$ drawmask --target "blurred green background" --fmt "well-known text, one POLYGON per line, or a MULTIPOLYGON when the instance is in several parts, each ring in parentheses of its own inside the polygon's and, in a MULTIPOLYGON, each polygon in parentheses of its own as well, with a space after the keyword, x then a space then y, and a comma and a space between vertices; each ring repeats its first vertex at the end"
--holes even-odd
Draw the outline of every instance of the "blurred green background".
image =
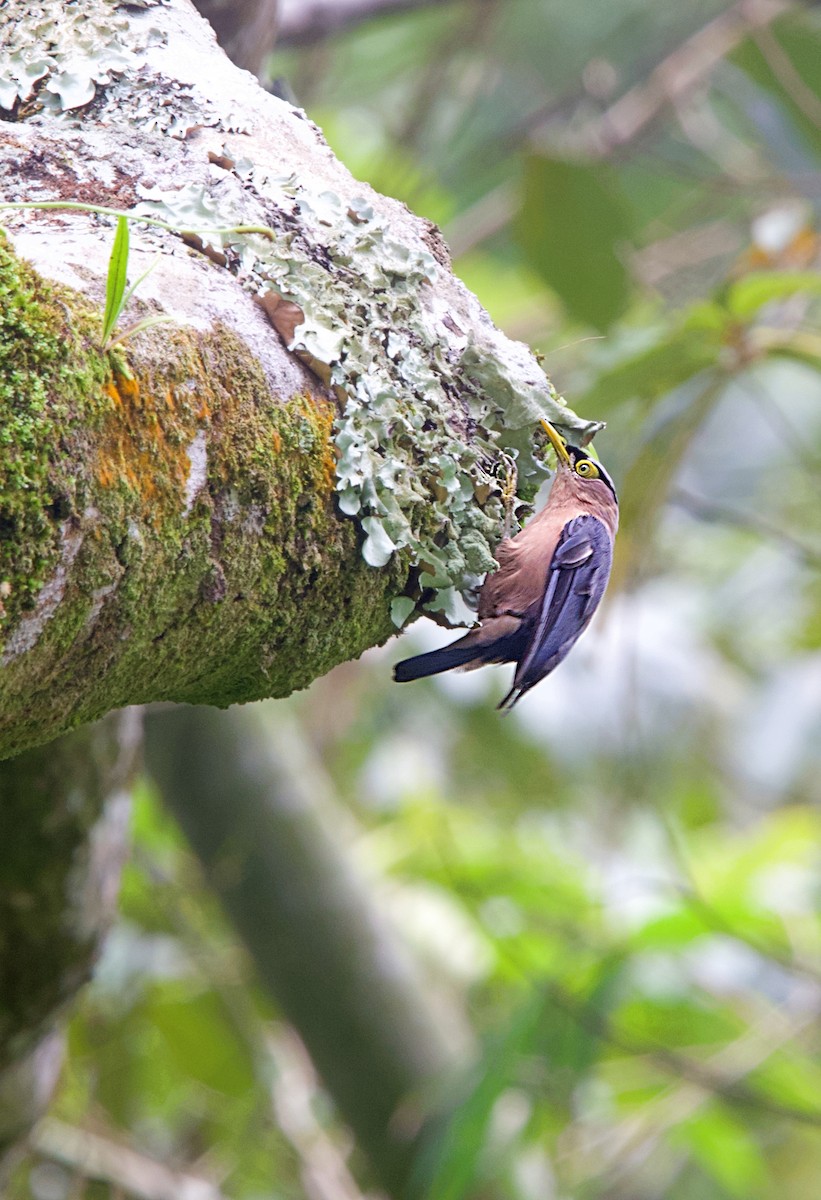
MULTIPOLYGON (((593 627, 564 665, 504 720, 493 709, 509 684, 503 669, 396 687, 390 663, 452 637, 426 622, 288 700, 260 707, 280 776, 321 828, 386 940, 411 967, 455 1067, 439 1092, 414 1099, 420 1112, 443 1105, 456 1115, 415 1164, 407 1195, 470 1200, 817 1200, 821 1190, 821 364, 818 207, 821 202, 821 15, 815 6, 660 0, 465 0, 387 14, 274 54, 269 74, 284 78, 350 171, 442 226, 457 271, 503 329, 543 353, 548 374, 578 413, 609 423, 595 444, 621 491, 623 523, 612 590, 593 627)), ((125 874, 120 918, 70 1031, 70 1050, 59 1100, 11 1194, 41 1200, 148 1195, 152 1166, 174 1168, 182 1200, 349 1200, 383 1193, 271 988, 265 992, 176 826, 147 780, 136 795, 134 857, 125 874)))

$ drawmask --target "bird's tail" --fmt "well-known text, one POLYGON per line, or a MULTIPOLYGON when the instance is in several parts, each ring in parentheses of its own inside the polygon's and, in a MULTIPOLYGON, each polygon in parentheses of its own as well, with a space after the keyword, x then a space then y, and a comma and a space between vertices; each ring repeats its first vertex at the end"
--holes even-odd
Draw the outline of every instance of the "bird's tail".
POLYGON ((398 682, 406 682, 432 675, 465 665, 474 660, 482 660, 482 648, 475 645, 464 646, 461 640, 453 645, 405 659, 397 664, 394 669, 394 679, 398 682))

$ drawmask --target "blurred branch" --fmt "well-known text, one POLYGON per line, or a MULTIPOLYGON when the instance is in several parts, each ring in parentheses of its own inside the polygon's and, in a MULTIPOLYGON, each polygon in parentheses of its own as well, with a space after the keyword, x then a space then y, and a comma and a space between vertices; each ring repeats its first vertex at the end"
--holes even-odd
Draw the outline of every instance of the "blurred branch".
POLYGON ((425 1111, 425 1093, 457 1060, 458 1052, 446 1039, 411 964, 338 847, 339 833, 328 828, 316 802, 289 768, 275 735, 258 710, 182 708, 154 712, 148 719, 148 764, 166 802, 176 816, 203 865, 207 877, 253 957, 262 982, 300 1034, 322 1078, 377 1173, 392 1195, 403 1195, 425 1111))
POLYGON ((42 1156, 65 1165, 85 1178, 103 1182, 137 1200, 226 1200, 223 1192, 214 1184, 202 1178, 174 1170, 122 1143, 49 1117, 41 1122, 32 1139, 32 1147, 42 1156))
POLYGON ((730 374, 723 369, 702 372, 693 378, 687 390, 682 389, 682 399, 677 412, 658 424, 651 434, 639 447, 624 477, 620 493, 621 505, 620 552, 616 560, 611 592, 629 585, 646 563, 660 516, 678 470, 699 430, 724 393, 730 374))
MULTIPOLYGON (((499 9, 499 0, 472 0, 472 7, 459 11, 459 17, 441 37, 416 81, 414 95, 406 106, 401 122, 395 131, 394 140, 403 147, 418 148, 424 133, 429 127, 440 96, 445 93, 452 84, 454 65, 463 56, 492 37, 494 26, 493 19, 499 9)), ((474 88, 480 85, 475 73, 471 72, 474 77, 474 88)), ((459 90, 464 93, 466 81, 463 80, 459 90)))
POLYGON ((219 1000, 235 1034, 247 1049, 262 1094, 266 1097, 264 1116, 268 1121, 272 1109, 278 1127, 298 1157, 306 1200, 365 1200, 347 1166, 346 1154, 315 1116, 312 1105, 320 1086, 303 1045, 289 1025, 272 1034, 261 1020, 244 972, 238 972, 234 947, 228 952, 214 944, 213 931, 202 927, 200 907, 189 904, 179 882, 159 865, 152 856, 138 847, 133 858, 153 885, 152 898, 157 911, 174 932, 188 956, 219 1000))
MULTIPOLYGON (((817 1021, 818 1011, 806 1012, 795 1022, 774 1008, 757 1024, 713 1055, 705 1067, 688 1060, 684 1081, 673 1085, 645 1107, 641 1113, 629 1117, 590 1138, 584 1137, 584 1154, 577 1157, 586 1164, 583 1179, 604 1178, 610 1186, 649 1154, 664 1134, 693 1116, 717 1094, 726 1100, 760 1108, 773 1114, 817 1125, 821 1123, 821 1113, 813 1114, 788 1109, 754 1093, 747 1096, 741 1080, 765 1062, 775 1052, 817 1021), (692 1073, 693 1064, 703 1072, 701 1079, 692 1073), (717 1086, 720 1071, 722 1083, 717 1086)), ((683 1055, 664 1055, 681 1063, 683 1055)))
POLYGON ((768 65, 788 96, 804 115, 816 126, 821 127, 821 102, 815 93, 807 86, 795 67, 790 57, 775 37, 770 28, 761 28, 754 33, 753 38, 768 65))
POLYGON ((725 56, 750 35, 796 7, 790 0, 740 0, 736 4, 709 22, 668 55, 651 73, 647 80, 635 85, 581 132, 580 140, 592 153, 603 156, 634 140, 650 126, 670 104, 678 104, 702 82, 725 56))
MULTIPOLYGON (((769 426, 786 447, 802 471, 807 484, 821 499, 821 457, 806 436, 800 422, 796 423, 788 404, 782 403, 780 396, 764 385, 759 375, 751 374, 747 380, 747 390, 750 397, 769 426)), ((821 341, 814 332, 810 334, 798 332, 791 334, 788 342, 780 341, 782 350, 788 350, 790 343, 799 351, 804 348, 814 357, 818 357, 821 346, 821 341)), ((762 340, 762 348, 775 352, 776 342, 762 340)))
POLYGON ((707 95, 702 91, 699 95, 688 95, 673 102, 672 107, 680 128, 693 147, 702 155, 713 162, 726 177, 737 185, 746 187, 763 184, 767 177, 767 170, 755 149, 740 137, 731 132, 728 124, 719 120, 710 103, 707 95))
POLYGON ((196 7, 213 27, 219 43, 229 57, 236 65, 257 75, 261 73, 266 58, 274 49, 278 25, 278 0, 195 0, 196 7))
POLYGON ((728 219, 722 218, 674 234, 654 242, 634 252, 631 256, 631 266, 638 279, 650 286, 656 286, 669 276, 687 268, 719 258, 730 257, 740 252, 743 246, 740 230, 728 219))
MULTIPOLYGON (((566 136, 573 148, 598 156, 605 156, 634 140, 660 116, 668 105, 681 103, 698 86, 702 83, 719 62, 748 36, 769 25, 785 13, 802 11, 792 0, 740 0, 692 34, 661 60, 644 80, 634 85, 617 100, 580 130, 571 126, 566 136)), ((548 106, 527 115, 519 129, 519 133, 537 136, 560 115, 563 105, 552 101, 548 106)))
POLYGON ((298 1155, 301 1165, 301 1177, 307 1200, 365 1200, 346 1164, 344 1155, 317 1119, 313 1105, 319 1086, 303 1044, 290 1029, 286 1028, 270 1039, 270 1053, 276 1068, 271 1090, 272 1103, 280 1128, 298 1155))
POLYGON ((452 6, 452 0, 279 0, 279 29, 277 41, 278 48, 310 45, 341 33, 372 18, 430 7, 442 8, 452 6))
POLYGON ((455 217, 442 231, 454 259, 467 253, 505 227, 513 217, 519 202, 519 188, 511 181, 506 181, 493 189, 455 217))

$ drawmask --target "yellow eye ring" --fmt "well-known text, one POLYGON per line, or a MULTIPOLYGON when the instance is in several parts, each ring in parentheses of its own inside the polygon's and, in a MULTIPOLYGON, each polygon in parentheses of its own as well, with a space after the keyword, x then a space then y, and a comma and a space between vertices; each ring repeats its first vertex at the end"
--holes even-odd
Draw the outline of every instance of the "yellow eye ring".
POLYGON ((586 479, 594 479, 599 477, 599 471, 595 464, 590 459, 582 459, 575 464, 575 470, 578 475, 586 479))

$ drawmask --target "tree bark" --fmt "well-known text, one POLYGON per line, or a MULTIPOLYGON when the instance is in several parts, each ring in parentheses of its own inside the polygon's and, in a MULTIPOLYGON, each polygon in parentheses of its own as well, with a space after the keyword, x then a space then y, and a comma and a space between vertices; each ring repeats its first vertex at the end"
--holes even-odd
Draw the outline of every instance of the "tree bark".
POLYGON ((278 0, 196 0, 197 9, 213 28, 219 43, 234 64, 256 75, 260 75, 266 59, 274 49, 278 23, 278 0))
POLYGON ((126 851, 130 785, 139 741, 139 714, 132 709, 62 738, 47 747, 28 751, 12 762, 0 762, 0 1100, 0 1180, 4 1161, 44 1110, 56 1084, 62 1055, 58 1021, 90 975, 102 938, 114 914, 121 865, 126 851))

